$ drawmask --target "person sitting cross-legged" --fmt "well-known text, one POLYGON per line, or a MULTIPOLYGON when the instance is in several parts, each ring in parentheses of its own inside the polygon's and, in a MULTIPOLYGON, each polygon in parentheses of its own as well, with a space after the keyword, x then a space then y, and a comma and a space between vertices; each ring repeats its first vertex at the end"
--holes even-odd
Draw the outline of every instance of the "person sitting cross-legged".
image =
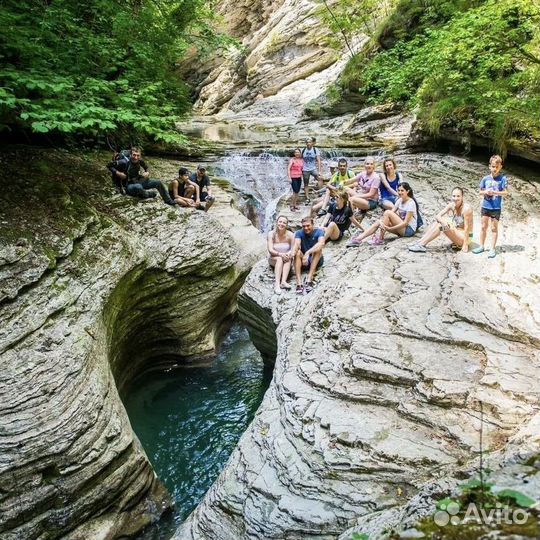
POLYGON ((388 232, 404 237, 408 237, 412 236, 417 232, 419 209, 412 188, 406 181, 398 186, 398 198, 392 210, 386 210, 383 215, 382 219, 377 221, 369 227, 360 235, 351 239, 346 245, 346 247, 358 247, 368 236, 374 236, 370 243, 373 245, 382 245, 385 233, 388 232))
POLYGON ((321 228, 315 228, 313 218, 309 217, 305 217, 301 220, 302 230, 295 232, 294 256, 296 279, 296 294, 308 293, 312 291, 314 286, 314 276, 317 269, 323 265, 323 258, 322 254, 325 243, 324 232, 321 228), (302 270, 308 270, 308 275, 304 286, 302 286, 301 279, 302 270))
POLYGON ((180 167, 178 173, 178 178, 172 181, 169 187, 169 192, 171 197, 179 206, 196 208, 196 203, 194 199, 194 195, 197 200, 199 199, 198 192, 199 188, 197 184, 193 182, 189 179, 189 173, 188 169, 184 167, 180 167))

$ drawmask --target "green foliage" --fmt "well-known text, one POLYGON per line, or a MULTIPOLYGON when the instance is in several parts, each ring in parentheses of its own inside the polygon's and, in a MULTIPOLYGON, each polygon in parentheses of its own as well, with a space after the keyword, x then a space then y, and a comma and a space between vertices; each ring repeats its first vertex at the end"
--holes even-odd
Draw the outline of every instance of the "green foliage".
POLYGON ((184 138, 174 130, 174 121, 189 108, 188 90, 176 73, 176 64, 193 44, 205 49, 228 43, 227 39, 211 30, 212 10, 207 0, 92 0, 80 3, 69 0, 4 0, 0 16, 0 128, 81 137, 97 137, 104 132, 133 140, 145 137, 165 142, 181 142, 184 138))
POLYGON ((372 43, 365 53, 352 59, 343 75, 343 85, 356 91, 372 103, 396 103, 417 111, 420 125, 435 136, 444 128, 456 129, 464 133, 489 137, 498 151, 504 154, 508 143, 516 138, 537 140, 540 136, 537 119, 540 111, 540 97, 537 90, 540 82, 540 59, 538 55, 540 40, 540 20, 538 0, 400 0, 393 12, 380 23, 372 43))
POLYGON ((522 507, 526 508, 530 508, 535 505, 536 501, 524 494, 516 490, 508 489, 502 489, 504 490, 497 491, 496 495, 499 500, 511 502, 516 505, 522 507))
POLYGON ((353 532, 351 539, 354 540, 369 540, 369 536, 367 534, 363 533, 359 533, 355 532, 354 534, 353 532))

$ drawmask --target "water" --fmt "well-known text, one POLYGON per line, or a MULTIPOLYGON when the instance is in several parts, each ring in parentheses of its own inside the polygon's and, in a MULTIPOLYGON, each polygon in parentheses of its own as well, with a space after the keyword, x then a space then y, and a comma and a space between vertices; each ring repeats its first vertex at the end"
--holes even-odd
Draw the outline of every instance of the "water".
MULTIPOLYGON (((228 155, 220 162, 215 165, 215 173, 227 179, 238 189, 253 196, 257 202, 262 232, 268 232, 273 226, 277 207, 281 198, 289 194, 291 188, 288 180, 287 169, 289 158, 277 153, 263 152, 259 153, 241 152, 228 155)), ((323 153, 321 161, 324 178, 329 176, 329 163, 342 155, 338 149, 323 153)), ((358 165, 359 159, 348 160, 350 165, 358 165)))
POLYGON ((270 382, 271 371, 264 367, 260 355, 251 342, 247 332, 241 325, 235 323, 226 337, 215 361, 211 366, 186 368, 148 375, 135 384, 125 404, 133 428, 140 440, 158 476, 168 489, 176 503, 175 512, 141 534, 137 540, 158 540, 169 538, 174 531, 196 506, 219 474, 235 446, 252 419, 270 382))

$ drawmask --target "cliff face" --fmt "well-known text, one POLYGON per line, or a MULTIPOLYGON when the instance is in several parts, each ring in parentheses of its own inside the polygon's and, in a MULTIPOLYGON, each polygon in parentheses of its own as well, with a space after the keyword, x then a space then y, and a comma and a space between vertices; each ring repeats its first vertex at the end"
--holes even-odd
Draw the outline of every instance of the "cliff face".
MULTIPOLYGON (((425 255, 407 251, 408 239, 391 240, 383 247, 344 248, 344 242, 325 248, 325 265, 314 292, 301 298, 292 293, 275 296, 266 261, 260 261, 252 271, 240 294, 241 311, 257 346, 270 357, 277 350, 274 378, 258 413, 217 482, 174 538, 183 539, 349 539, 353 529, 368 533, 370 539, 385 538, 383 531, 435 511, 435 499, 441 499, 476 468, 480 452, 493 470, 538 451, 538 399, 540 302, 535 292, 539 280, 537 264, 539 218, 535 209, 539 201, 538 186, 510 174, 511 193, 504 207, 501 238, 502 253, 490 261, 484 256, 452 252, 447 242, 436 241, 425 255)), ((485 166, 439 154, 396 156, 401 170, 413 186, 427 222, 445 203, 454 184, 463 185, 475 212, 475 238, 479 233, 477 185, 485 166)), ((493 477, 500 487, 513 487, 537 499, 540 471, 531 470, 525 482, 519 473, 493 477)))
MULTIPOLYGON (((112 539, 134 533, 169 506, 170 500, 154 473, 129 424, 117 390, 127 391, 133 377, 154 366, 156 357, 180 362, 212 354, 229 316, 236 308, 235 294, 262 246, 258 233, 245 218, 231 208, 228 196, 218 190, 218 202, 209 214, 166 207, 158 199, 144 203, 127 197, 111 196, 110 180, 90 163, 61 152, 40 152, 22 149, 4 149, 1 163, 7 178, 13 179, 3 192, 0 255, 0 498, 0 538, 5 539, 63 538, 73 540, 112 539)), ((171 173, 178 165, 162 166, 162 173, 171 173)))
POLYGON ((230 52, 213 60, 211 64, 199 68, 199 72, 205 70, 209 73, 199 85, 198 99, 194 108, 201 114, 236 113, 247 108, 246 114, 255 117, 263 110, 266 117, 285 117, 301 109, 309 100, 318 97, 344 66, 344 61, 338 61, 339 54, 324 43, 329 31, 322 24, 315 11, 323 9, 321 5, 310 0, 281 0, 277 2, 236 2, 225 0, 219 3, 218 9, 223 18, 225 29, 240 41, 243 47, 242 51, 230 52))

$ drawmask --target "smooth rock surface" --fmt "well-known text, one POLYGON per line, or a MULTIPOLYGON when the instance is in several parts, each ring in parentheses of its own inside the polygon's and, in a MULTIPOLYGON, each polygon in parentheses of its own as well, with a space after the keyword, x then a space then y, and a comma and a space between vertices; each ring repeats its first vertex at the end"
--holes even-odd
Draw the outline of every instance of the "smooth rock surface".
MULTIPOLYGON (((343 242, 326 247, 324 269, 319 272, 317 287, 310 295, 273 294, 272 277, 265 259, 256 264, 240 293, 240 310, 257 347, 269 358, 276 353, 274 377, 259 411, 216 483, 174 538, 178 540, 348 539, 355 530, 369 534, 370 540, 384 538, 384 530, 402 525, 412 528, 417 518, 434 512, 434 502, 452 491, 461 480, 476 471, 481 450, 488 466, 496 471, 538 451, 540 314, 538 294, 539 185, 510 173, 510 194, 504 206, 499 243, 502 251, 496 258, 452 252, 446 240, 436 240, 425 254, 410 253, 406 248, 412 239, 392 239, 383 246, 346 249, 343 242)), ((413 186, 427 223, 449 198, 453 185, 462 185, 475 211, 475 239, 479 234, 478 183, 487 166, 463 159, 435 154, 402 154, 396 156, 400 170, 413 186)), ((501 472, 494 472, 494 480, 517 489, 501 472)))
MULTIPOLYGON (((86 161, 62 152, 7 148, 1 158, 4 173, 13 180, 3 192, 0 255, 0 539, 7 540, 53 539, 80 540, 109 540, 133 534, 172 504, 168 495, 157 479, 131 427, 117 390, 128 391, 130 381, 147 369, 156 368, 155 358, 179 362, 211 356, 236 306, 236 294, 252 264, 262 254, 263 244, 257 230, 231 206, 230 196, 216 187, 217 203, 208 214, 165 206, 159 198, 146 202, 114 195, 107 174, 86 161)), ((178 163, 153 169, 162 173, 177 170, 178 163)))

